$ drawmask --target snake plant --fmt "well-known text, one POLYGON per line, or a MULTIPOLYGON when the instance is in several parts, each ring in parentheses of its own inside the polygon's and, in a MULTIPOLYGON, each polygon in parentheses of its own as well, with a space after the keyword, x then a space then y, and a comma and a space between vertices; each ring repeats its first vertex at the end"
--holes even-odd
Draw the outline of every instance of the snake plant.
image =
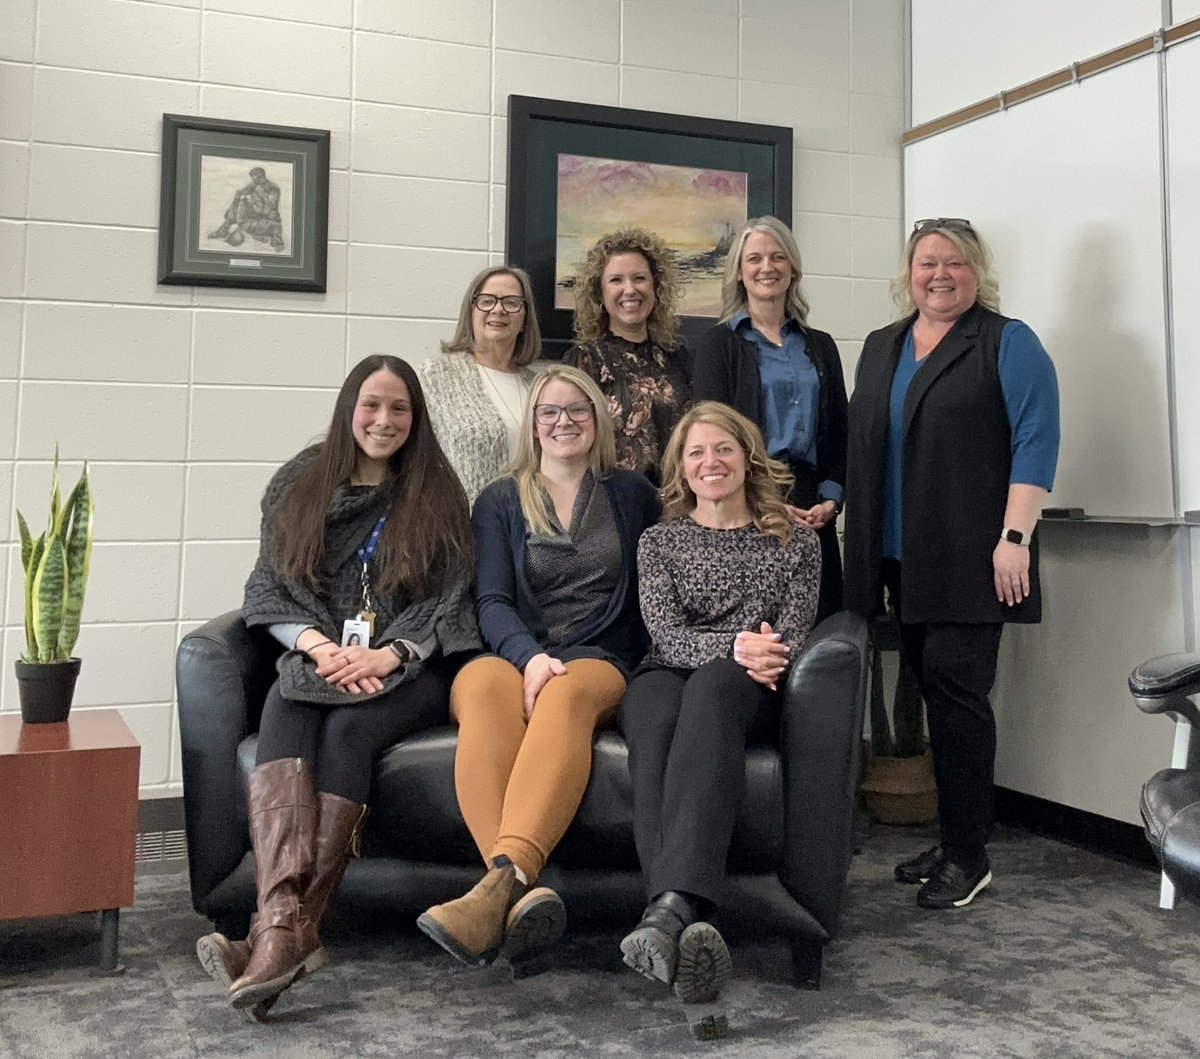
POLYGON ((35 540, 22 513, 17 512, 21 543, 21 556, 25 580, 24 610, 26 649, 23 659, 26 663, 69 662, 79 633, 80 620, 90 565, 94 504, 85 463, 81 476, 64 503, 61 499, 58 475, 58 453, 56 448, 47 529, 35 540))

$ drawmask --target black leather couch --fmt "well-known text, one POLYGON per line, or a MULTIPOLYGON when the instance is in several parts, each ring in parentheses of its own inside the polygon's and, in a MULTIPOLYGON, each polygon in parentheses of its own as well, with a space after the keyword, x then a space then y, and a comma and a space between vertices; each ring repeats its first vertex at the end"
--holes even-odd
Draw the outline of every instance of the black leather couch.
POLYGON ((1146 835, 1166 874, 1180 893, 1194 901, 1200 901, 1200 713, 1194 698, 1200 691, 1200 654, 1180 653, 1156 657, 1140 664, 1130 675, 1129 687, 1139 708, 1148 714, 1166 714, 1177 720, 1185 720, 1192 726, 1186 768, 1161 769, 1144 784, 1140 804, 1146 835))
MULTIPOLYGON (((746 789, 729 857, 732 892, 719 921, 727 927, 780 934, 790 939, 796 983, 812 988, 819 986, 822 947, 836 929, 852 852, 868 652, 866 624, 846 613, 830 617, 815 630, 789 676, 781 728, 752 743, 747 762, 746 789)), ((177 652, 177 684, 191 891, 194 908, 231 937, 243 937, 255 900, 242 781, 252 766, 261 707, 274 676, 279 647, 264 631, 247 629, 236 611, 212 620, 184 637, 177 652)), ((429 905, 464 892, 480 877, 482 866, 456 804, 453 775, 456 729, 441 727, 416 734, 388 750, 377 763, 362 859, 352 861, 335 901, 343 905, 413 917, 429 905)), ((541 878, 563 896, 572 923, 600 921, 628 928, 644 906, 643 886, 632 836, 632 806, 626 747, 618 732, 604 731, 595 738, 593 770, 580 811, 541 878)))

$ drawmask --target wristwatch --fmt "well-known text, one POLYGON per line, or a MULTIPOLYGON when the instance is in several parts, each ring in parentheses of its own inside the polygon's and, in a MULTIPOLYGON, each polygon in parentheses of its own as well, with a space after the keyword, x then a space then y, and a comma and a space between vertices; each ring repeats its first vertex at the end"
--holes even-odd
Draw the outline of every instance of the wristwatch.
POLYGON ((1010 528, 1006 528, 1002 531, 1001 540, 1019 546, 1028 546, 1028 541, 1026 535, 1018 530, 1010 528))
POLYGON ((411 649, 408 645, 399 640, 392 640, 387 645, 389 649, 393 652, 402 664, 407 664, 413 661, 415 657, 411 649))

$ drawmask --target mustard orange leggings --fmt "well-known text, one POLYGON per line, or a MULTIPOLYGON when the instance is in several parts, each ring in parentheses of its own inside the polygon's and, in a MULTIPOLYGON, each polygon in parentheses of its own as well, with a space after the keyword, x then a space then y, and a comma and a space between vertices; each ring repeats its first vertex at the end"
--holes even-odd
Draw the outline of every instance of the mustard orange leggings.
POLYGON ((578 810, 590 774, 593 732, 613 719, 626 684, 617 667, 603 660, 584 659, 566 662, 567 674, 551 678, 540 693, 528 724, 523 717, 523 676, 511 663, 492 655, 468 662, 455 679, 450 695, 450 715, 459 728, 455 768, 456 791, 462 814, 486 864, 501 854, 508 856, 532 884, 578 810))

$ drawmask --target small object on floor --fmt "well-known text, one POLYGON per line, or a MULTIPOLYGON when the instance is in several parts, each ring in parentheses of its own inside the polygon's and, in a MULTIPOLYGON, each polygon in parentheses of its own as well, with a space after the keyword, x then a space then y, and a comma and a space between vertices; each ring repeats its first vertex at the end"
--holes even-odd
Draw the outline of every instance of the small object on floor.
POLYGON ((724 1038, 728 1030, 728 1014, 721 1005, 713 1003, 683 1005, 692 1036, 697 1040, 715 1040, 724 1038))
POLYGON ((894 870, 895 880, 901 883, 914 885, 927 883, 944 859, 944 854, 940 843, 912 858, 897 864, 894 870))
POLYGON ((917 893, 917 902, 920 907, 931 909, 944 909, 964 907, 972 902, 977 895, 990 885, 992 877, 988 860, 985 855, 978 867, 973 869, 946 859, 917 893))
POLYGON ((678 943, 678 959, 673 986, 676 995, 686 1004, 701 1004, 714 1002, 731 977, 732 963, 728 948, 717 929, 705 921, 690 924, 682 933, 678 943))

